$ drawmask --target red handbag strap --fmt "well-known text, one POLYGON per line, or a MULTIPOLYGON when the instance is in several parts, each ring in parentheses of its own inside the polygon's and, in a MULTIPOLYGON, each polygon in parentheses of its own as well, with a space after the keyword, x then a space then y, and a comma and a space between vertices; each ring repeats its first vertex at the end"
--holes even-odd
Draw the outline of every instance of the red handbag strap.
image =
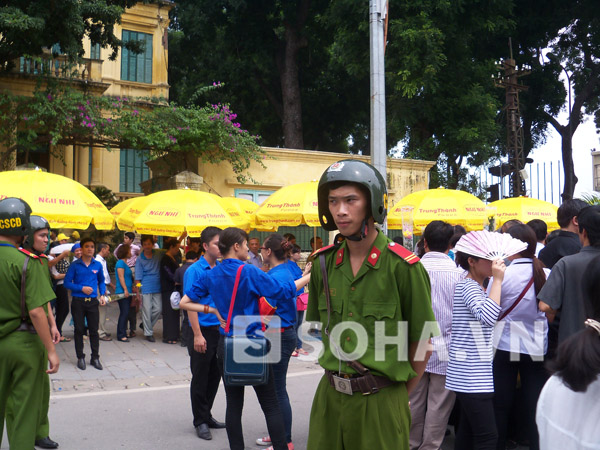
POLYGON ((519 296, 516 300, 511 306, 508 310, 506 310, 498 320, 499 321, 500 321, 506 317, 519 303, 530 288, 534 282, 534 278, 532 277, 519 296))
POLYGON ((233 289, 228 316, 225 328, 225 333, 229 333, 231 318, 234 306, 237 291, 240 279, 241 274, 244 264, 241 264, 238 269, 236 273, 236 277, 233 289))

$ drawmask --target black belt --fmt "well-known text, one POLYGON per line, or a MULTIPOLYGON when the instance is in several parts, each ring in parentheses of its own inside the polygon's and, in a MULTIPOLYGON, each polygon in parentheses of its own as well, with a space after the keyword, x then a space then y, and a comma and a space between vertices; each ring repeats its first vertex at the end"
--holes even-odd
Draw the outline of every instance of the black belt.
POLYGON ((76 299, 77 299, 87 302, 92 300, 96 298, 90 297, 78 297, 74 296, 71 298, 76 299))
POLYGON ((325 370, 325 373, 332 387, 333 387, 339 392, 346 394, 351 395, 355 392, 360 392, 364 395, 370 395, 378 392, 379 390, 397 383, 385 377, 374 375, 369 372, 364 375, 356 375, 342 374, 341 376, 330 370, 325 370))

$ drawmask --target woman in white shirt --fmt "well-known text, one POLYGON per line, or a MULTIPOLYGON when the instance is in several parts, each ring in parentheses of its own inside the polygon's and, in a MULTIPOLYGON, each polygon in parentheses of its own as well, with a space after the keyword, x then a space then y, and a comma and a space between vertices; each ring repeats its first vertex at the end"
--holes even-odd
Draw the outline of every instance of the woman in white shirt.
MULTIPOLYGON (((559 346, 556 359, 549 363, 548 367, 554 374, 544 386, 538 401, 536 418, 540 436, 540 449, 545 450, 596 450, 600 449, 600 358, 600 283, 600 257, 596 257, 589 265, 584 276, 585 288, 589 294, 586 299, 585 310, 586 315, 585 328, 567 339, 559 346)), ((600 215, 598 219, 600 228, 600 215)))
POLYGON ((500 306, 501 312, 494 331, 494 346, 496 350, 493 367, 494 373, 494 408, 498 433, 497 449, 506 449, 508 422, 513 404, 519 375, 521 380, 521 394, 525 421, 522 428, 526 430, 531 450, 539 450, 539 439, 535 422, 535 409, 540 392, 548 377, 544 365, 544 356, 547 350, 548 323, 545 314, 538 309, 536 296, 544 284, 550 272, 535 255, 536 245, 536 235, 532 228, 527 225, 519 224, 510 228, 507 234, 528 244, 527 248, 520 253, 509 258, 512 262, 506 269, 502 285, 500 306))

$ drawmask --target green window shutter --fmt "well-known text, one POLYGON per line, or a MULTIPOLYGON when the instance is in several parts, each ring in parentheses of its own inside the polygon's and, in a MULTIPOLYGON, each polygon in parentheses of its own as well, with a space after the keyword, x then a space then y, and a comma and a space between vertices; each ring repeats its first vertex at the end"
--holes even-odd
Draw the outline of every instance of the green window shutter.
POLYGON ((122 149, 120 151, 119 180, 119 191, 122 192, 127 192, 126 187, 126 150, 122 149))
POLYGON ((144 46, 143 52, 139 54, 135 54, 124 48, 122 50, 121 75, 121 80, 133 81, 147 83, 152 83, 152 61, 153 47, 152 43, 153 37, 151 34, 123 30, 122 39, 125 42, 137 40, 142 42, 144 46))
MULTIPOLYGON (((128 68, 129 50, 122 46, 121 61, 121 80, 128 80, 128 68)), ((129 42, 129 31, 123 29, 122 36, 122 42, 129 42)))
POLYGON ((140 183, 149 179, 149 169, 145 162, 147 159, 145 152, 132 149, 120 149, 120 170, 119 174, 120 178, 119 183, 121 192, 141 193, 142 191, 139 185, 140 183))
POLYGON ((144 77, 143 81, 147 83, 152 83, 152 68, 153 46, 153 36, 147 33, 146 38, 146 45, 144 55, 144 65, 145 63, 144 77))

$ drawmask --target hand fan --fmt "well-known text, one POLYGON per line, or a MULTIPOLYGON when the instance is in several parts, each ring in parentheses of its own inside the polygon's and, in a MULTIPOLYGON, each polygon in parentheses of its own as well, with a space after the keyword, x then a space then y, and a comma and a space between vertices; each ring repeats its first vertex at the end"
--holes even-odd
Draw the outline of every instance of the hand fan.
POLYGON ((455 250, 470 255, 489 260, 502 259, 519 253, 527 248, 528 244, 512 237, 508 234, 495 233, 483 230, 471 232, 461 237, 455 246, 455 250))

